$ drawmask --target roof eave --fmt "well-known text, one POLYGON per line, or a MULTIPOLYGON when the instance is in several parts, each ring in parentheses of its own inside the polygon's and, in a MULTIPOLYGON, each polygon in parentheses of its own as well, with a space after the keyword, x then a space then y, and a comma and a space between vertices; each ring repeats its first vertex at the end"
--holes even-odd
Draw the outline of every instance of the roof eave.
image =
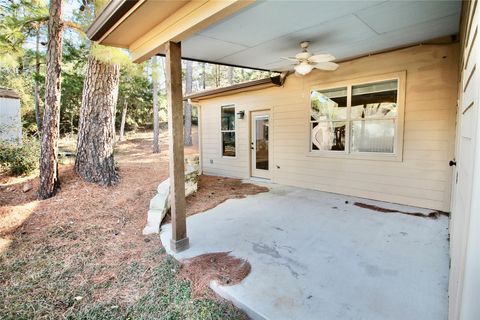
POLYGON ((94 20, 87 30, 86 32, 89 39, 93 41, 97 41, 101 40, 112 27, 134 6, 140 1, 138 0, 110 0, 105 7, 101 12, 94 20))
POLYGON ((282 86, 284 83, 288 73, 283 73, 277 76, 236 84, 231 86, 213 89, 195 93, 185 96, 183 100, 191 100, 196 102, 201 100, 242 92, 263 89, 269 87, 282 86))

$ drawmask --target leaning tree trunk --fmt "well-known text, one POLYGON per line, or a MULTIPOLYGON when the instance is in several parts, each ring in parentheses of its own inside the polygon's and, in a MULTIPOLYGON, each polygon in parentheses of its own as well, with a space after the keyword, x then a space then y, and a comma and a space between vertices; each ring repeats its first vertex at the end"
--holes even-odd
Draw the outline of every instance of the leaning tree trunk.
MULTIPOLYGON (((184 133, 184 146, 193 146, 192 139, 192 105, 188 101, 184 101, 184 114, 185 118, 184 133)), ((192 70, 192 61, 186 61, 186 68, 185 95, 192 93, 192 77, 193 79, 192 70)))
POLYGON ((62 43, 63 30, 62 19, 62 0, 51 0, 49 10, 48 33, 47 55, 46 62, 45 104, 41 144, 40 171, 40 181, 38 195, 39 199, 44 199, 54 196, 60 184, 58 174, 58 146, 60 115, 60 105, 61 83, 60 79, 61 71, 62 43))
POLYGON ((158 71, 157 56, 155 55, 152 59, 152 84, 153 106, 153 153, 160 153, 159 130, 159 117, 158 94, 158 71))
POLYGON ((127 110, 128 106, 128 97, 125 97, 124 106, 122 112, 121 122, 120 127, 119 141, 123 141, 124 139, 125 126, 127 110))
POLYGON ((120 70, 119 65, 106 63, 99 60, 91 54, 88 59, 88 65, 84 83, 77 144, 77 155, 75 163, 75 171, 87 181, 97 183, 103 185, 112 185, 119 179, 115 169, 114 156, 115 128, 115 115, 118 92, 120 70))

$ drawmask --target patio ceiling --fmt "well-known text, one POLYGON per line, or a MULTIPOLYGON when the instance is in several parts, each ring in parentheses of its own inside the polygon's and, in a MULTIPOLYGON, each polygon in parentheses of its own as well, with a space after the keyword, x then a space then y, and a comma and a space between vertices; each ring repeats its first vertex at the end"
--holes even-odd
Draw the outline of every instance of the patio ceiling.
POLYGON ((227 64, 239 65, 271 70, 282 70, 289 67, 291 62, 280 59, 300 52, 299 43, 305 40, 311 41, 310 50, 315 53, 327 52, 333 54, 338 61, 375 52, 416 43, 444 36, 454 35, 458 33, 460 16, 461 2, 456 1, 263 1, 254 4, 183 41, 182 48, 185 57, 227 64))
MULTIPOLYGON (((280 71, 288 68, 290 63, 280 58, 294 55, 300 51, 299 42, 306 40, 311 41, 310 50, 315 53, 327 52, 336 56, 338 61, 389 49, 418 43, 441 37, 458 34, 461 6, 461 1, 268 1, 257 1, 253 3, 232 0, 223 2, 224 8, 214 10, 216 16, 212 19, 199 20, 191 26, 189 32, 183 32, 168 40, 182 41, 182 56, 186 58, 217 63, 280 71)), ((106 34, 98 36, 96 40, 101 39, 101 43, 128 48, 132 51, 135 60, 142 61, 157 53, 164 54, 164 49, 159 42, 153 51, 135 52, 139 37, 144 37, 153 28, 171 20, 173 13, 177 14, 190 5, 199 11, 209 5, 214 6, 208 1, 174 1, 136 0, 133 9, 116 22, 106 34)), ((179 16, 179 20, 184 19, 187 15, 179 16)))

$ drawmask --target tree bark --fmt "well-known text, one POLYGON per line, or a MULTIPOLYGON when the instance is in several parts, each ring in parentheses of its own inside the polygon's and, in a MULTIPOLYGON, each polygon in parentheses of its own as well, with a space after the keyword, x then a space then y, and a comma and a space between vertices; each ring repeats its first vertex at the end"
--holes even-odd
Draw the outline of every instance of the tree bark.
POLYGON ((157 56, 152 56, 152 83, 153 105, 153 114, 154 118, 153 125, 153 153, 160 153, 159 130, 159 117, 158 94, 158 71, 157 56))
MULTIPOLYGON (((185 119, 184 130, 184 146, 193 146, 192 137, 192 105, 188 101, 184 101, 184 115, 185 119)), ((192 93, 192 86, 193 76, 192 65, 192 61, 186 61, 185 94, 187 95, 192 93)))
POLYGON ((220 65, 215 65, 215 86, 217 89, 220 85, 220 65))
POLYGON ((40 180, 38 194, 38 199, 46 199, 55 195, 59 187, 60 183, 58 175, 58 146, 60 115, 61 75, 62 40, 63 36, 62 15, 62 0, 51 0, 49 8, 48 34, 47 55, 46 64, 47 68, 46 73, 45 92, 45 105, 41 144, 40 171, 40 180))
POLYGON ((41 132, 42 128, 41 123, 40 112, 39 99, 40 101, 39 92, 39 80, 38 80, 40 73, 40 62, 39 53, 40 31, 40 27, 38 24, 36 35, 36 40, 35 63, 35 72, 34 93, 35 115, 35 116, 37 127, 38 132, 41 132))
POLYGON ((119 65, 102 62, 90 54, 84 84, 80 114, 78 138, 77 143, 77 155, 75 163, 75 171, 87 181, 97 183, 101 185, 112 185, 119 180, 116 172, 114 160, 115 125, 115 114, 118 92, 120 69, 119 65))
POLYGON ((124 106, 122 111, 122 115, 120 127, 119 141, 123 141, 124 137, 124 133, 126 118, 127 111, 128 105, 128 97, 125 97, 124 106))
POLYGON ((229 85, 233 85, 234 83, 234 68, 232 67, 228 67, 228 81, 229 85))
POLYGON ((204 63, 202 63, 202 86, 205 91, 206 88, 206 64, 204 63))

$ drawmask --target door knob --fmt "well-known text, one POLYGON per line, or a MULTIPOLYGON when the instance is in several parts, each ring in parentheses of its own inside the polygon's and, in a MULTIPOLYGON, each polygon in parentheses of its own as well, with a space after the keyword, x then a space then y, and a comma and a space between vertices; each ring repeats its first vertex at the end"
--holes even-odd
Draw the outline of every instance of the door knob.
POLYGON ((452 166, 450 167, 455 166, 456 166, 456 161, 454 160, 450 160, 449 162, 449 166, 452 166))

